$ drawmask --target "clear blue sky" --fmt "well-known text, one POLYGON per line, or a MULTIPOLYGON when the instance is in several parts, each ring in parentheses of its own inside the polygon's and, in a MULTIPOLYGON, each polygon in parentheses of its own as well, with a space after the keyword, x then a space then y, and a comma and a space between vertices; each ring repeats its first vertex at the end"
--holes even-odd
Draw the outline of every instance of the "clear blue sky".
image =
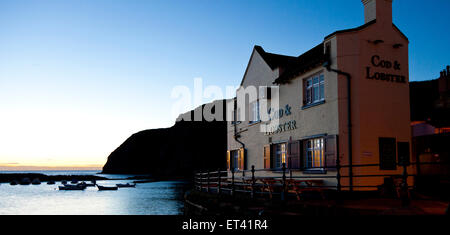
MULTIPOLYGON (((216 85, 222 87, 239 84, 241 80, 254 45, 261 45, 266 51, 290 55, 299 55, 322 41, 325 36, 337 30, 355 27, 364 23, 363 4, 358 0, 322 1, 300 0, 181 0, 177 1, 165 0, 110 0, 42 1, 0 0, 0 164, 63 165, 103 164, 108 154, 133 132, 145 129, 170 126, 175 122, 171 118, 171 107, 174 101, 170 96, 173 87, 179 85, 193 86, 193 78, 200 77, 204 79, 204 85, 216 85)), ((394 23, 410 38, 410 81, 437 79, 440 70, 450 63, 448 55, 450 51, 448 23, 449 0, 394 0, 393 7, 394 23)))

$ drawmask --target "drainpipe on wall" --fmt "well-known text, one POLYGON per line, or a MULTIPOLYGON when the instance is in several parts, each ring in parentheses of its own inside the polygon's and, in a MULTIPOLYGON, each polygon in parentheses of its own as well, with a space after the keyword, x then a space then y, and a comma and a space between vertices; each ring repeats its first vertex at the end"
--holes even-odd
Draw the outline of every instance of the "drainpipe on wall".
POLYGON ((347 103, 348 109, 347 107, 348 115, 347 113, 348 119, 348 156, 349 178, 349 190, 353 192, 353 177, 352 150, 352 129, 351 108, 351 76, 349 73, 334 69, 331 68, 331 60, 328 55, 330 54, 328 52, 327 59, 323 66, 330 72, 334 72, 338 74, 338 75, 342 75, 346 77, 347 79, 347 97, 348 95, 347 103))
POLYGON ((237 133, 237 124, 235 121, 234 126, 235 131, 234 129, 235 134, 234 132, 234 137, 235 141, 236 141, 240 144, 243 146, 241 147, 245 149, 245 144, 239 140, 239 135, 237 133))
MULTIPOLYGON (((245 144, 239 140, 239 135, 237 133, 237 113, 235 110, 234 114, 234 137, 235 141, 242 145, 242 148, 244 149, 243 156, 244 154, 244 159, 246 159, 246 157, 245 144)), ((237 107, 234 107, 234 109, 237 110, 237 107)), ((231 159, 230 160, 231 162, 231 159)), ((231 169, 231 166, 230 167, 231 169)))

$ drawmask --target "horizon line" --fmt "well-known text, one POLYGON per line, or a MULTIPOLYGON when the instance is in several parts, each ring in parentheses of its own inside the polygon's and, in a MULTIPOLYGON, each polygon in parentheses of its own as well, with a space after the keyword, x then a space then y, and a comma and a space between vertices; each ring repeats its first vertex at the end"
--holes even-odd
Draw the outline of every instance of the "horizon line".
POLYGON ((6 165, 0 164, 0 171, 29 171, 50 170, 97 170, 101 171, 103 169, 103 165, 92 165, 94 164, 88 165, 67 165, 55 166, 35 165, 16 165, 14 166, 10 165, 6 165))

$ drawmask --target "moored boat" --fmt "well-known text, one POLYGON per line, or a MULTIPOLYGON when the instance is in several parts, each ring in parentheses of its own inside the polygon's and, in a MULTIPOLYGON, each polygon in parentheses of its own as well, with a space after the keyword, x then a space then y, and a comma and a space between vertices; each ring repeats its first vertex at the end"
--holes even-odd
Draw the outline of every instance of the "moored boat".
POLYGON ((116 186, 110 186, 112 187, 108 186, 103 186, 97 185, 99 191, 100 190, 118 190, 118 187, 116 186))
POLYGON ((136 185, 136 183, 132 184, 128 183, 124 184, 116 184, 117 187, 122 188, 131 187, 135 187, 136 185))
POLYGON ((67 185, 62 186, 58 186, 59 190, 82 190, 86 189, 86 186, 81 184, 73 185, 65 184, 67 185))
POLYGON ((37 178, 36 178, 32 180, 31 184, 36 185, 40 185, 41 183, 39 179, 37 178))
POLYGON ((30 185, 31 184, 31 180, 28 178, 23 178, 20 183, 20 185, 30 185))

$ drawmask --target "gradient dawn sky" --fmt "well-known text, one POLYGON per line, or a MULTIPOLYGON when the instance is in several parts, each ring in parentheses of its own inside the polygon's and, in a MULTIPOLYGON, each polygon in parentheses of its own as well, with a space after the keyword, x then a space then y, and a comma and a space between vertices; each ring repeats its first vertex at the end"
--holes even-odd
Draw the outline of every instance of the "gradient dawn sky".
MULTIPOLYGON (((364 24, 363 6, 360 0, 321 1, 301 0, 175 0, 100 0, 48 1, 0 0, 0 166, 100 166, 104 164, 108 155, 130 135, 140 130, 170 126, 175 122, 171 110, 176 99, 171 98, 171 92, 174 87, 182 85, 193 88, 194 78, 203 78, 203 86, 216 85, 225 90, 225 86, 238 86, 242 78, 254 45, 261 45, 266 51, 297 56, 321 42, 325 36, 337 30, 355 27, 364 24)), ((393 7, 394 23, 410 38, 410 81, 436 79, 440 72, 450 61, 448 56, 450 51, 448 23, 449 0, 394 0, 393 7)))

